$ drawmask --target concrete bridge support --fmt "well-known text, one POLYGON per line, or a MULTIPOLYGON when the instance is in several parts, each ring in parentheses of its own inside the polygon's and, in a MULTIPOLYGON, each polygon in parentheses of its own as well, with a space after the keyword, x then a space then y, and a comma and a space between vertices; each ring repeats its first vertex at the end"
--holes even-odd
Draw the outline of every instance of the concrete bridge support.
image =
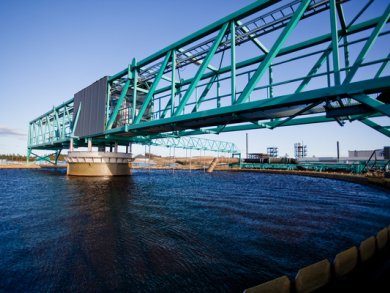
POLYGON ((112 152, 108 152, 70 151, 66 159, 67 161, 67 175, 80 176, 106 176, 131 175, 131 167, 130 163, 132 158, 131 154, 112 152))

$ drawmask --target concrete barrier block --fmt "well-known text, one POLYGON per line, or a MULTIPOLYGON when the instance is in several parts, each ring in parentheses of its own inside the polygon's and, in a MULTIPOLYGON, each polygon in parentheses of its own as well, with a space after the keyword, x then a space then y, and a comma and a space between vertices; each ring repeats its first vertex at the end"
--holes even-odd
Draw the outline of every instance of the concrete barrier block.
POLYGON ((334 260, 334 272, 336 277, 342 277, 346 275, 352 271, 357 265, 358 261, 358 250, 356 246, 354 246, 350 248, 337 254, 334 260))
POLYGON ((297 274, 295 280, 295 287, 297 293, 302 293, 311 292, 322 287, 327 284, 330 280, 331 274, 331 265, 329 260, 325 259, 321 261, 300 269, 297 274))
POLYGON ((253 287, 249 288, 244 291, 246 293, 289 293, 290 289, 291 283, 287 276, 283 276, 270 281, 269 281, 253 287))
POLYGON ((388 242, 388 230, 386 227, 378 232, 376 236, 377 246, 378 250, 381 250, 385 248, 388 242))
POLYGON ((387 227, 388 231, 388 245, 390 245, 390 225, 387 227))
POLYGON ((361 262, 363 262, 363 263, 371 259, 374 255, 376 250, 375 237, 372 236, 362 241, 359 248, 360 258, 361 262))

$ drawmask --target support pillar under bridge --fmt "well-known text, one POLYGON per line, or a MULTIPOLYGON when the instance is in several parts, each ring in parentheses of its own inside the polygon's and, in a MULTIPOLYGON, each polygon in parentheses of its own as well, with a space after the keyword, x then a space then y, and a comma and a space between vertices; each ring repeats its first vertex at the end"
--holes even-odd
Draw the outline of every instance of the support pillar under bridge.
MULTIPOLYGON (((118 152, 118 142, 110 142, 110 151, 105 151, 106 146, 102 145, 100 139, 95 139, 98 146, 98 151, 93 151, 93 139, 89 138, 85 145, 78 145, 76 140, 76 146, 87 146, 88 151, 77 151, 74 147, 74 139, 70 139, 69 151, 66 157, 67 165, 67 175, 76 176, 126 176, 131 175, 133 157, 131 153, 124 153, 118 152)), ((171 138, 148 140, 144 138, 134 141, 134 143, 148 145, 188 149, 213 151, 214 152, 235 154, 239 152, 235 144, 221 141, 217 141, 208 139, 191 137, 184 137, 182 138, 171 138)), ((127 141, 127 146, 129 145, 127 141)))
POLYGON ((99 152, 77 151, 72 151, 74 152, 69 152, 66 158, 67 164, 67 175, 82 176, 110 176, 127 175, 131 175, 131 163, 132 155, 124 153, 99 152))

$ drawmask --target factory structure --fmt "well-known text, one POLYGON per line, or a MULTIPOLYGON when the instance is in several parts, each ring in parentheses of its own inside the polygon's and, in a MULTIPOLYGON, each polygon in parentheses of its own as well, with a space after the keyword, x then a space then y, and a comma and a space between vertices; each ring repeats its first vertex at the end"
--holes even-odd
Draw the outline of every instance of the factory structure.
MULTIPOLYGON (((340 157, 339 142, 337 142, 337 157, 308 157, 308 146, 302 142, 294 143, 294 157, 297 161, 308 162, 312 161, 315 162, 341 162, 346 163, 351 162, 373 160, 377 160, 381 161, 386 160, 390 160, 390 146, 386 146, 381 149, 371 150, 348 150, 348 157, 340 157)), ((273 146, 271 147, 267 147, 267 153, 247 153, 246 161, 252 161, 270 158, 278 158, 278 147, 273 146)))
POLYGON ((340 157, 339 144, 337 141, 337 157, 311 157, 307 156, 308 147, 303 143, 294 143, 295 158, 281 157, 277 157, 278 147, 267 147, 267 153, 248 153, 246 158, 240 161, 240 168, 245 169, 252 169, 285 170, 331 172, 339 172, 353 174, 366 174, 370 176, 374 175, 383 174, 385 178, 390 178, 390 146, 386 146, 382 149, 370 150, 348 150, 348 157, 340 157))
POLYGON ((390 147, 384 147, 383 149, 369 150, 348 150, 348 157, 342 157, 338 156, 334 157, 311 157, 303 156, 298 158, 300 162, 326 162, 351 163, 374 160, 375 161, 383 161, 390 160, 390 147))

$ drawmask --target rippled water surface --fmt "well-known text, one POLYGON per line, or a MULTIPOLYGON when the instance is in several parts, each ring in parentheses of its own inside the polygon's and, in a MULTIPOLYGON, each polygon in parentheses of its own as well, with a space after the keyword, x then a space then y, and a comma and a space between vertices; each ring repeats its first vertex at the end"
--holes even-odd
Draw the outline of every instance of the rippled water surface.
POLYGON ((390 222, 390 195, 386 191, 343 181, 288 175, 218 172, 211 173, 180 171, 135 171, 132 177, 94 178, 67 177, 64 170, 0 170, 0 291, 34 292, 41 291, 103 292, 107 291, 153 292, 241 292, 246 288, 285 274, 293 277, 300 267, 325 258, 333 259, 335 254, 374 234, 390 222))

